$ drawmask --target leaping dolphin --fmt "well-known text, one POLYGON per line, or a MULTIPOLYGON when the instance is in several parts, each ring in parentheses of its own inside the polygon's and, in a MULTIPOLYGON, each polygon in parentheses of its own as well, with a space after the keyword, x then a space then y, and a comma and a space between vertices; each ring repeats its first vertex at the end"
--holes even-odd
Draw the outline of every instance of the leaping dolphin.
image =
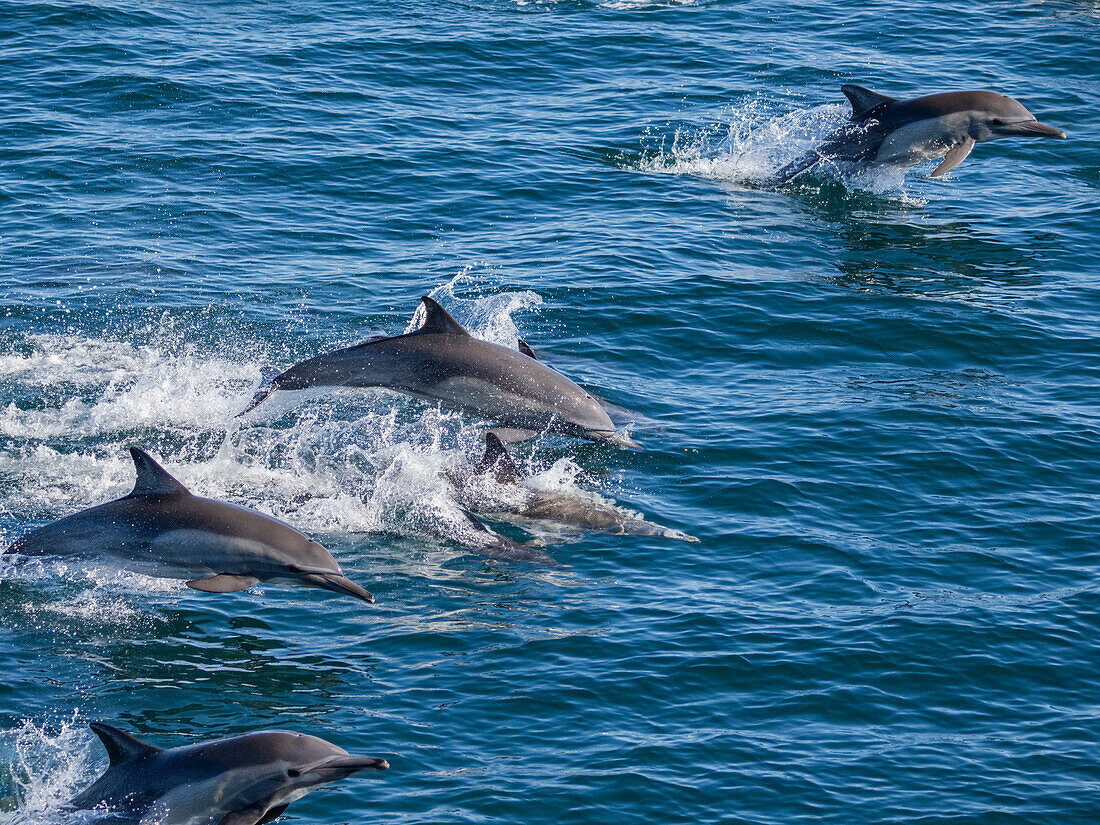
POLYGON ((475 338, 435 301, 424 295, 422 300, 427 316, 422 326, 410 334, 372 339, 356 346, 327 353, 292 366, 259 390, 242 415, 254 409, 277 390, 297 390, 319 386, 384 387, 470 413, 504 425, 502 432, 512 441, 547 431, 633 449, 642 449, 617 429, 605 409, 593 395, 530 355, 529 347, 520 352, 475 338))
POLYGON ((898 100, 856 85, 844 85, 841 89, 853 107, 850 122, 836 132, 824 143, 778 170, 768 182, 774 185, 782 184, 811 169, 823 161, 834 161, 865 170, 876 166, 906 168, 928 160, 942 158, 931 177, 939 177, 961 164, 976 144, 1011 136, 1034 136, 1066 139, 1064 131, 1041 123, 1019 101, 991 91, 948 92, 905 100, 898 100))
MULTIPOLYGON (((575 496, 531 489, 522 501, 505 511, 525 519, 551 522, 592 530, 606 531, 618 535, 632 535, 655 536, 693 542, 697 539, 680 531, 625 514, 616 508, 599 502, 575 496)), ((524 478, 500 439, 492 432, 486 432, 486 452, 474 472, 480 475, 489 475, 499 484, 520 485, 524 478)))
POLYGON ((386 770, 389 766, 385 759, 354 756, 321 738, 285 731, 261 731, 225 739, 161 750, 109 725, 94 722, 90 726, 105 746, 110 762, 103 775, 68 803, 72 810, 89 810, 126 816, 125 821, 161 825, 263 825, 277 819, 291 803, 319 787, 365 770, 386 770))
POLYGON ((125 568, 156 577, 185 579, 189 588, 220 593, 243 590, 261 581, 318 587, 373 602, 373 595, 345 577, 340 568, 326 549, 289 525, 251 509, 194 495, 143 451, 132 447, 130 451, 138 475, 132 492, 125 497, 75 513, 29 533, 11 545, 6 552, 30 556, 109 557, 120 561, 125 568))

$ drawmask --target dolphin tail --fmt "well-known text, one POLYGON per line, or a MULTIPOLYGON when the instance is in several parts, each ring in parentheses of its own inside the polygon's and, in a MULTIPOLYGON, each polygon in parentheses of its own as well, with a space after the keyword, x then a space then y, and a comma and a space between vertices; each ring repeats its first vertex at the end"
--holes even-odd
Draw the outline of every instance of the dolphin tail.
POLYGON ((810 170, 822 160, 822 156, 819 151, 815 150, 806 153, 785 165, 765 179, 763 183, 768 186, 779 186, 810 170))
POLYGON ((333 573, 318 574, 312 573, 301 576, 304 583, 342 594, 355 597, 369 603, 374 603, 375 599, 372 594, 342 575, 333 573))
POLYGON ((252 411, 270 396, 279 389, 278 381, 278 377, 281 373, 277 370, 273 369, 269 369, 263 375, 261 379, 260 386, 246 408, 235 416, 240 417, 252 411))

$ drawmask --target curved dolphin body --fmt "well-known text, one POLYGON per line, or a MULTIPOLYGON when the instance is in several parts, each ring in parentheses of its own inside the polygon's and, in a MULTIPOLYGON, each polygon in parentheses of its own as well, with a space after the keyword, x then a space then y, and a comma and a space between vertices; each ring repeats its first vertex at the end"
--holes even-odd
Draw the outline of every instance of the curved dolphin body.
POLYGON ((1018 101, 992 91, 976 91, 941 93, 907 100, 898 100, 855 85, 844 85, 841 90, 854 108, 850 122, 836 132, 822 145, 786 165, 773 175, 769 183, 776 185, 784 183, 827 160, 866 169, 878 166, 906 168, 931 159, 944 159, 932 173, 932 178, 943 175, 963 162, 976 144, 1011 136, 1066 138, 1065 132, 1041 123, 1018 101))
POLYGON ((609 415, 595 397, 564 376, 529 355, 473 337, 435 301, 425 295, 426 322, 416 331, 396 337, 376 338, 352 347, 327 353, 297 364, 280 374, 258 392, 243 414, 253 410, 276 390, 298 390, 317 386, 384 387, 477 415, 504 425, 511 441, 548 431, 639 450, 639 446, 617 431, 609 415))
POLYGON ((284 731, 261 731, 225 739, 164 750, 151 746, 116 728, 99 722, 89 725, 103 742, 110 760, 109 768, 88 788, 69 802, 70 809, 125 815, 125 821, 165 825, 265 825, 280 816, 289 804, 321 786, 365 770, 384 770, 390 766, 384 759, 353 756, 321 738, 284 731))
MULTIPOLYGON (((572 496, 543 491, 531 491, 522 503, 508 510, 512 514, 528 519, 546 521, 593 530, 604 531, 619 535, 637 535, 662 537, 693 542, 697 539, 680 531, 627 515, 613 507, 594 501, 572 496)), ((522 476, 502 442, 493 432, 487 432, 486 437, 486 452, 474 471, 479 474, 491 474, 499 484, 520 484, 522 476)))
POLYGON ((141 449, 130 448, 138 476, 133 491, 125 497, 63 518, 29 533, 10 546, 7 552, 30 556, 107 557, 121 561, 124 567, 149 576, 186 579, 188 587, 209 592, 241 591, 261 581, 318 587, 373 602, 371 594, 345 577, 335 560, 323 547, 287 524, 250 509, 193 495, 141 449))

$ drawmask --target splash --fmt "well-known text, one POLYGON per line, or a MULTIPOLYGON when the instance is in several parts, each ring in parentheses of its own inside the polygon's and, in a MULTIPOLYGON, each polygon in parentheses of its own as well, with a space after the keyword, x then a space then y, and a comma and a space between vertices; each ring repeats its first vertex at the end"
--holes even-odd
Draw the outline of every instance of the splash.
POLYGON ((5 773, 0 775, 0 825, 73 825, 95 821, 95 814, 76 814, 63 810, 67 801, 81 791, 95 772, 96 746, 78 712, 74 711, 72 716, 55 724, 24 720, 17 729, 0 734, 0 764, 8 766, 5 773))
MULTIPOLYGON (((643 139, 643 150, 635 161, 623 163, 649 173, 692 176, 737 186, 766 187, 781 168, 822 143, 848 120, 848 109, 843 105, 831 104, 777 114, 774 105, 758 97, 725 109, 720 121, 703 127, 679 126, 671 135, 650 129, 643 139)), ((900 190, 905 177, 905 169, 886 168, 857 173, 836 164, 824 163, 812 172, 814 177, 843 182, 846 187, 879 195, 893 194, 900 190)))

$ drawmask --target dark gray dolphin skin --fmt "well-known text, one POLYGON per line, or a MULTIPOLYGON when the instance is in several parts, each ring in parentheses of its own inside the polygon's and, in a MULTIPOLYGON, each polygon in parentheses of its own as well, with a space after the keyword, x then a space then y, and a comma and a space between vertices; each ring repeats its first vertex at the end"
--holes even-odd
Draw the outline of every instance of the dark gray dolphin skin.
MULTIPOLYGON (((583 498, 549 492, 532 490, 521 504, 507 511, 526 519, 548 521, 593 530, 604 531, 619 535, 637 535, 662 537, 694 542, 699 540, 679 531, 624 514, 616 508, 583 498)), ((491 474, 499 484, 520 484, 523 478, 501 440, 492 432, 486 432, 486 452, 474 471, 479 474, 491 474)))
POLYGON ((463 510, 464 515, 471 526, 483 541, 464 545, 473 549, 490 559, 509 561, 521 561, 535 563, 551 567, 560 566, 558 562, 541 548, 540 544, 532 542, 521 543, 504 536, 488 527, 469 511, 463 510))
POLYGON ((128 496, 70 515, 27 534, 10 546, 6 552, 31 556, 106 557, 120 561, 125 568, 156 577, 185 579, 189 588, 220 593, 243 590, 261 581, 322 588, 372 602, 372 595, 346 577, 327 550, 287 524, 250 509, 194 495, 139 448, 129 448, 138 474, 133 491, 128 496))
POLYGON ((424 324, 413 333, 371 340, 349 348, 326 353, 288 368, 259 391, 241 415, 254 409, 276 390, 298 390, 319 386, 382 387, 401 392, 503 424, 508 440, 519 440, 547 431, 633 449, 642 449, 619 431, 596 397, 528 354, 474 338, 432 298, 421 298, 427 314, 424 324))
POLYGON ((780 169, 769 182, 775 184, 784 183, 809 170, 824 160, 835 161, 864 169, 877 166, 906 168, 931 159, 943 158, 931 177, 942 176, 963 162, 976 144, 1011 136, 1066 138, 1064 131, 1041 123, 1018 101, 992 91, 975 91, 940 93, 907 100, 898 100, 856 85, 844 85, 842 91, 853 107, 850 123, 836 132, 823 144, 780 169))
POLYGON ((285 731, 262 731, 210 742, 162 750, 104 723, 90 724, 106 748, 110 762, 104 774, 68 803, 71 809, 125 815, 125 821, 164 825, 263 825, 277 819, 291 803, 319 787, 362 771, 388 769, 385 759, 354 756, 321 738, 285 731))

